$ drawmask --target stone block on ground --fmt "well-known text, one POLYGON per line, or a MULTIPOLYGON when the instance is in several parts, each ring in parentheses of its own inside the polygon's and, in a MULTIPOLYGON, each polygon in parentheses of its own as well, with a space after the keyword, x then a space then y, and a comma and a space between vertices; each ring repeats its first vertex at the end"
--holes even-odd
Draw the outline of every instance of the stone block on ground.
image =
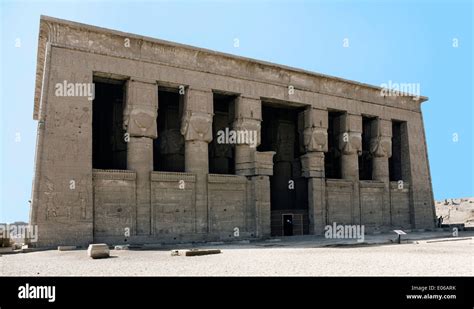
POLYGON ((57 247, 58 251, 69 251, 77 249, 77 246, 59 246, 57 247))
POLYGON ((106 258, 110 257, 110 252, 109 248, 107 244, 90 244, 87 251, 88 252, 88 256, 94 259, 106 258))
POLYGON ((188 250, 185 252, 185 256, 197 256, 215 254, 220 254, 221 252, 221 250, 217 249, 190 249, 192 250, 188 250))
POLYGON ((198 256, 214 254, 220 254, 221 252, 221 250, 217 249, 192 249, 188 250, 172 250, 171 253, 172 256, 198 256))
POLYGON ((114 246, 114 249, 117 250, 129 250, 130 246, 131 245, 126 244, 128 245, 118 245, 114 246))

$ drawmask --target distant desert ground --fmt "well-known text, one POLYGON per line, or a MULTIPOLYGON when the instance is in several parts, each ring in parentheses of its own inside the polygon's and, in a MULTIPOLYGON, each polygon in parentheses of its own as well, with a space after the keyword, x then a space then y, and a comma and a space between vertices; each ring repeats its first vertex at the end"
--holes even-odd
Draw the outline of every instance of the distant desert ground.
POLYGON ((459 224, 464 223, 466 227, 470 227, 474 226, 474 198, 469 198, 447 199, 435 202, 436 212, 436 217, 443 216, 443 224, 459 224))

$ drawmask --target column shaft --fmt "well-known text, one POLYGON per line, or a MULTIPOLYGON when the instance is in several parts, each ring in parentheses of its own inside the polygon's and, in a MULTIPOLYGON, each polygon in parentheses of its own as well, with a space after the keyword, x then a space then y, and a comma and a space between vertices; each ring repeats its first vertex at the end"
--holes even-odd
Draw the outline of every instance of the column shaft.
POLYGON ((156 121, 158 110, 158 87, 156 83, 151 81, 143 81, 132 79, 127 82, 127 95, 124 113, 124 127, 128 135, 127 156, 127 169, 132 170, 136 172, 136 235, 151 235, 153 230, 152 219, 150 180, 150 175, 153 170, 153 139, 157 139, 157 130, 156 121))
POLYGON ((327 131, 328 125, 328 111, 311 108, 308 108, 299 115, 299 125, 300 135, 304 136, 302 140, 306 154, 301 156, 302 176, 308 178, 308 213, 310 224, 310 234, 322 235, 326 222, 326 204, 325 185, 324 154, 328 149, 327 131))
POLYGON ((386 227, 391 225, 391 211, 390 190, 389 167, 389 159, 392 154, 392 124, 390 120, 376 119, 376 122, 372 129, 371 135, 372 139, 370 143, 370 151, 373 157, 372 162, 372 179, 375 180, 384 182, 385 186, 384 190, 382 210, 383 224, 386 227))
POLYGON ((145 235, 151 233, 151 212, 150 185, 150 174, 153 169, 153 141, 151 138, 141 137, 130 137, 130 141, 128 142, 127 157, 127 169, 132 170, 136 172, 136 227, 138 235, 145 235))
POLYGON ((207 176, 209 172, 208 151, 208 144, 212 139, 213 103, 213 95, 211 90, 203 90, 191 88, 186 90, 186 96, 183 119, 181 125, 181 131, 185 140, 185 171, 196 175, 196 207, 196 231, 199 233, 209 233, 209 216, 207 192, 207 176))
POLYGON ((361 115, 347 114, 341 116, 341 131, 339 137, 339 148, 341 152, 341 175, 343 179, 351 180, 353 184, 352 189, 352 224, 361 224, 361 208, 359 194, 360 196, 359 179, 359 174, 358 157, 362 151, 362 119, 361 115))

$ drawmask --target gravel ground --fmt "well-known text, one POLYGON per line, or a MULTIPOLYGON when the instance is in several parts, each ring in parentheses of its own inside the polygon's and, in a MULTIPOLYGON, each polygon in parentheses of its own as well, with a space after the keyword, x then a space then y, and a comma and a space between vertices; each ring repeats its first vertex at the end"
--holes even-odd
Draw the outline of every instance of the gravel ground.
POLYGON ((435 242, 419 241, 407 244, 376 245, 352 247, 312 247, 310 242, 303 246, 292 247, 290 243, 271 243, 264 245, 254 245, 212 246, 222 250, 222 254, 192 257, 172 256, 169 250, 153 251, 123 251, 111 250, 111 258, 98 260, 88 259, 86 250, 80 250, 61 252, 55 250, 18 254, 4 255, 0 257, 0 276, 474 276, 474 253, 473 238, 465 240, 435 242))

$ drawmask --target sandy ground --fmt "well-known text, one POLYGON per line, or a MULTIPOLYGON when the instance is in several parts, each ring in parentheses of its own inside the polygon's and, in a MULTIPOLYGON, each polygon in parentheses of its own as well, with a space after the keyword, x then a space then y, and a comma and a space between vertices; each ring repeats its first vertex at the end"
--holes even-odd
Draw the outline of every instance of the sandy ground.
POLYGON ((98 260, 88 258, 86 250, 80 250, 61 252, 53 250, 19 254, 4 255, 0 257, 0 276, 474 276, 474 236, 467 239, 449 240, 445 241, 421 240, 405 244, 393 244, 361 246, 315 247, 311 241, 257 244, 212 246, 222 250, 222 254, 192 257, 171 256, 170 250, 148 251, 125 251, 111 250, 111 258, 98 260))

